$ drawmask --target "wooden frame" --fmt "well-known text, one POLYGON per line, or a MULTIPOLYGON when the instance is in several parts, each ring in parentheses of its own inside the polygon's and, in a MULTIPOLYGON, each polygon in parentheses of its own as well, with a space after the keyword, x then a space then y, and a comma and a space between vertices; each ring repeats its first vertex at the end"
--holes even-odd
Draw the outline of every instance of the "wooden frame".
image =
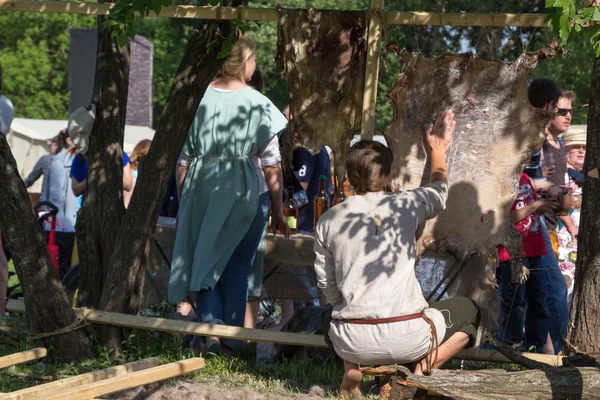
MULTIPOLYGON (((507 26, 520 27, 546 27, 546 14, 474 13, 439 13, 417 12, 384 12, 384 0, 371 0, 371 10, 368 24, 367 61, 364 86, 361 139, 372 139, 374 135, 378 77, 380 58, 381 33, 384 25, 434 25, 503 27, 507 26)), ((203 19, 230 19, 260 21, 278 21, 278 13, 276 9, 210 6, 191 6, 178 5, 163 7, 157 17, 203 19)), ((114 3, 97 3, 15 0, 0 0, 0 11, 55 13, 63 13, 87 15, 109 15, 110 8, 115 7, 114 3)), ((153 12, 150 16, 157 16, 153 12)))
MULTIPOLYGON (((546 15, 526 13, 522 14, 512 13, 439 13, 417 12, 382 12, 383 22, 387 25, 441 25, 464 26, 489 26, 502 27, 506 26, 523 27, 546 27, 546 15)), ((277 21, 279 15, 275 9, 253 8, 242 8, 203 6, 188 6, 180 5, 163 7, 158 17, 171 18, 212 19, 234 19, 258 21, 277 21)), ((0 11, 36 12, 45 13, 64 13, 86 15, 108 15, 110 8, 114 7, 114 3, 101 3, 44 1, 20 0, 0 0, 0 11)), ((150 16, 157 16, 152 12, 150 16)), ((372 0, 373 3, 381 0, 372 0)))
MULTIPOLYGON (((77 315, 84 315, 88 321, 103 324, 183 334, 189 334, 203 336, 216 336, 222 338, 242 340, 247 340, 312 347, 327 347, 323 335, 307 334, 243 328, 221 325, 214 325, 164 319, 163 318, 145 317, 79 308, 74 308, 77 315)), ((482 349, 466 349, 459 352, 454 358, 460 359, 506 363, 513 362, 497 351, 482 349)), ((552 356, 543 354, 521 353, 525 357, 554 366, 562 365, 562 356, 552 356)), ((10 299, 5 307, 9 311, 21 313, 25 313, 25 306, 23 301, 10 299)))

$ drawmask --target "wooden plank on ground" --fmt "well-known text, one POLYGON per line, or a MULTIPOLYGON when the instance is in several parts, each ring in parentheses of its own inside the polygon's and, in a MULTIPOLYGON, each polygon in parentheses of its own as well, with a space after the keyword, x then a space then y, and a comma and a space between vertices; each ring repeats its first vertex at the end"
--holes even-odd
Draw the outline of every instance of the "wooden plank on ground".
POLYGON ((42 396, 34 397, 35 399, 56 400, 61 400, 65 399, 74 400, 86 400, 143 385, 171 378, 204 368, 204 360, 201 358, 192 358, 190 359, 171 363, 119 376, 56 392, 46 393, 42 396))
POLYGON ((1 357, 0 358, 0 368, 5 368, 10 366, 19 364, 30 361, 39 359, 44 357, 48 354, 46 348, 35 348, 33 349, 1 357))
POLYGON ((0 395, 0 400, 16 400, 29 399, 37 396, 41 396, 47 393, 65 390, 70 388, 100 381, 138 371, 158 366, 160 362, 158 357, 153 357, 113 367, 71 377, 24 389, 12 392, 4 395, 0 395))
MULTIPOLYGON (((327 347, 323 335, 306 334, 243 328, 221 325, 215 325, 181 321, 169 320, 161 318, 144 317, 87 309, 74 308, 77 315, 85 315, 88 321, 103 324, 184 334, 204 336, 213 336, 231 339, 246 340, 312 347, 327 347)), ((497 351, 484 349, 463 349, 454 358, 459 359, 505 363, 513 362, 497 351)), ((522 355, 531 359, 551 365, 562 365, 562 357, 542 354, 528 353, 522 353, 522 355)), ((25 306, 22 300, 9 299, 5 309, 14 312, 25 313, 25 306)))

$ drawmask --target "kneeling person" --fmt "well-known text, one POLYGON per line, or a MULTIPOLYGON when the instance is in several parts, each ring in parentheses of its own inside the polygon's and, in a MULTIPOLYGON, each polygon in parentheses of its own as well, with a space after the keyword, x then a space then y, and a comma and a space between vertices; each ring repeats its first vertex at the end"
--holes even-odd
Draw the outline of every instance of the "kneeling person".
POLYGON ((358 364, 374 365, 417 362, 415 374, 427 373, 431 368, 438 368, 462 349, 474 341, 480 313, 473 302, 466 298, 455 298, 430 305, 426 302, 415 274, 416 244, 416 232, 420 226, 443 210, 446 204, 448 179, 445 156, 449 148, 455 124, 453 112, 439 113, 432 131, 427 130, 426 137, 431 159, 431 183, 424 187, 397 193, 391 191, 392 152, 382 144, 372 141, 361 141, 352 146, 347 158, 347 176, 356 194, 325 213, 317 223, 314 249, 316 254, 315 267, 318 283, 328 301, 334 306, 327 341, 344 361, 345 373, 340 392, 340 397, 360 397, 359 383, 362 376, 358 369, 358 364))

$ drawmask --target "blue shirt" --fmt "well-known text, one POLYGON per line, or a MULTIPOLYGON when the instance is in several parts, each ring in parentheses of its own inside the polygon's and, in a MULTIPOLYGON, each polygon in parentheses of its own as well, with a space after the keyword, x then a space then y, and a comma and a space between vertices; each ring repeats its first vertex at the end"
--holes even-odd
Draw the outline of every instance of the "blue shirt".
POLYGON ((321 174, 327 176, 326 185, 326 189, 331 201, 333 192, 331 183, 330 160, 327 150, 323 147, 318 154, 314 155, 304 148, 301 147, 294 150, 293 157, 293 169, 294 173, 300 182, 308 182, 308 186, 306 192, 309 203, 299 210, 297 229, 299 233, 312 235, 314 222, 314 199, 319 191, 319 178, 321 174))
MULTIPOLYGON (((77 182, 82 182, 87 177, 87 173, 88 163, 87 159, 83 160, 83 154, 78 154, 73 161, 70 174, 77 182)), ((130 159, 128 155, 123 151, 123 164, 122 162, 123 169, 129 162, 130 164, 130 159)))

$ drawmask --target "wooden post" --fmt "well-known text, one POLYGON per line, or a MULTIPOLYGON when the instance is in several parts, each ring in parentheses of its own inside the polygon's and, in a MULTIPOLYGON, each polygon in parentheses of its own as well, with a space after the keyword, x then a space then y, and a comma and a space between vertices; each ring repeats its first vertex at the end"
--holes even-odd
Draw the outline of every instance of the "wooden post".
POLYGON ((361 139, 368 139, 372 140, 374 134, 375 124, 375 117, 377 93, 378 76, 380 59, 381 35, 383 26, 383 16, 384 0, 371 0, 371 11, 368 18, 369 24, 368 30, 367 55, 363 101, 363 107, 361 133, 361 139))

